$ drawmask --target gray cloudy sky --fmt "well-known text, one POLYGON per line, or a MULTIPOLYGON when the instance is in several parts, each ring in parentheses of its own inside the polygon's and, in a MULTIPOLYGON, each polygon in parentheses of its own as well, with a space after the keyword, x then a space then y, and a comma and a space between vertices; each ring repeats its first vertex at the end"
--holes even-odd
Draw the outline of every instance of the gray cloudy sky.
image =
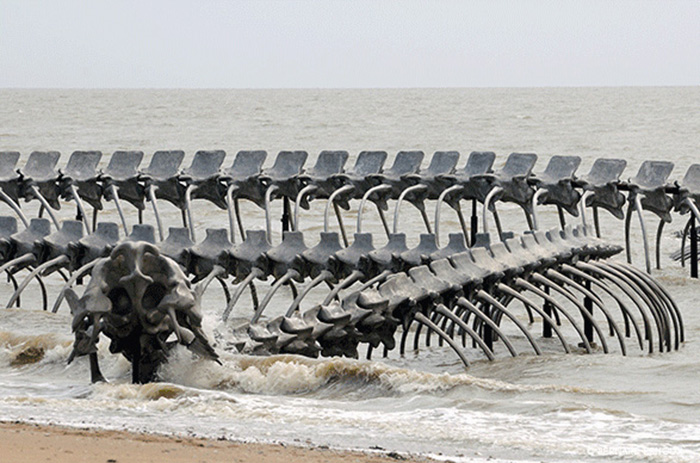
POLYGON ((419 87, 643 85, 700 85, 700 1, 587 0, 577 1, 412 1, 351 0, 295 1, 177 1, 72 1, 0 0, 0 87, 184 87, 207 88, 332 87, 419 87))

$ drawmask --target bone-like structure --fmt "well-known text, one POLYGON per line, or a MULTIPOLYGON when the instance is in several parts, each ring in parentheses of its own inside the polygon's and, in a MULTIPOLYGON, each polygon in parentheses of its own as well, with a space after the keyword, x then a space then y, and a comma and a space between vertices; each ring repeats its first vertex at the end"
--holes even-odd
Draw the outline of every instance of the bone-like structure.
POLYGON ((96 353, 98 336, 101 332, 111 339, 110 352, 121 353, 133 364, 132 381, 142 383, 152 381, 159 365, 165 361, 167 352, 176 342, 206 358, 219 360, 201 328, 202 317, 196 290, 192 288, 182 269, 171 259, 161 254, 157 247, 144 241, 126 241, 116 246, 107 258, 99 259, 94 267, 91 280, 80 298, 69 288, 66 295, 74 317, 72 327, 76 338, 69 362, 76 356, 90 355, 93 381, 103 380, 97 361, 96 353), (168 338, 174 334, 177 341, 168 342, 168 338))
POLYGON ((282 151, 269 169, 263 169, 266 151, 240 151, 229 168, 222 168, 227 154, 221 150, 196 152, 190 167, 180 171, 183 151, 156 151, 148 167, 139 172, 143 152, 115 151, 105 171, 98 171, 100 151, 75 151, 65 169, 56 171, 58 152, 33 152, 24 168, 15 171, 20 153, 0 151, 0 199, 9 205, 25 227, 20 231, 15 217, 0 217, 0 271, 7 272, 16 288, 7 305, 19 304, 21 292, 35 278, 41 283, 46 311, 48 302, 41 277, 58 271, 67 282, 52 307, 57 312, 64 297, 72 308, 76 341, 72 355, 90 355, 93 381, 103 379, 97 364, 96 347, 100 332, 111 339, 111 352, 121 353, 132 362, 134 382, 152 381, 169 348, 180 343, 203 357, 218 359, 202 331, 199 306, 203 292, 216 279, 227 295, 221 318, 228 323, 245 289, 250 288, 254 311, 243 324, 232 326, 220 344, 245 352, 358 357, 358 346, 366 344, 368 358, 380 345, 386 354, 398 345, 402 355, 412 334, 414 350, 436 336, 440 345, 447 344, 467 366, 469 343, 491 360, 500 341, 510 355, 518 355, 517 336, 537 355, 543 351, 531 324, 541 319, 541 338, 557 337, 565 353, 574 341, 588 353, 598 346, 607 353, 610 336, 624 356, 630 342, 646 352, 676 350, 685 338, 681 313, 666 290, 652 278, 643 209, 661 218, 658 234, 674 212, 700 219, 700 165, 692 165, 682 182, 668 185, 672 163, 646 161, 630 182, 619 181, 626 164, 623 160, 598 159, 587 175, 577 178, 578 156, 554 156, 541 174, 532 174, 537 158, 534 154, 511 153, 500 170, 493 172, 494 152, 472 152, 463 167, 458 167, 459 152, 436 152, 427 168, 421 171, 422 151, 401 151, 385 171, 386 151, 360 152, 352 168, 344 168, 349 156, 345 151, 320 152, 315 165, 305 171, 306 151, 282 151), (624 221, 628 238, 632 213, 637 210, 644 238, 646 271, 607 259, 624 249, 601 241, 598 210, 602 208, 624 221), (209 229, 199 241, 192 202, 200 198, 228 211, 228 229, 209 229), (404 201, 418 208, 426 229, 417 246, 409 249, 399 219, 404 201), (525 213, 527 231, 518 236, 502 228, 496 202, 515 202, 525 213), (301 231, 302 210, 318 200, 325 200, 324 230, 316 241, 301 231), (122 239, 118 224, 96 221, 103 199, 114 202, 125 234, 130 227, 123 201, 137 208, 139 221, 122 239), (386 245, 375 249, 374 236, 361 230, 368 202, 375 205, 388 239, 386 245), (266 230, 245 230, 239 201, 248 199, 265 210, 266 230), (456 211, 461 227, 442 248, 438 243, 442 202, 456 211), (183 227, 164 231, 157 200, 166 200, 182 211, 183 227), (283 315, 268 317, 270 301, 282 285, 292 288, 293 299, 283 315), (542 232, 536 211, 544 205, 557 206, 561 228, 542 232), (271 243, 271 202, 283 200, 282 242, 271 243), (356 234, 350 244, 340 210, 350 210, 350 200, 358 201, 356 234), (53 210, 60 206, 59 199, 75 201, 79 220, 59 222, 53 210), (38 201, 51 219, 25 217, 18 200, 38 201), (328 285, 326 296, 304 311, 315 287, 328 285), (90 279, 81 298, 70 288, 90 274, 90 279), (142 224, 146 202, 151 203, 155 225, 142 224), (462 210, 462 200, 473 203, 469 225, 462 210), (528 325, 510 304, 516 301, 526 309, 528 325), (395 202, 392 228, 385 216, 390 200, 395 202), (435 203, 435 219, 431 225, 425 202, 435 203), (259 281, 273 281, 262 297, 258 297, 259 281), (498 233, 488 233, 488 213, 492 214, 498 233), (578 227, 566 224, 566 214, 580 218, 578 227), (335 214, 340 233, 330 231, 331 214, 335 214), (516 335, 503 328, 504 319, 515 325, 516 335), (25 268, 30 273, 20 282, 13 276, 25 268), (93 208, 93 222, 88 221, 85 203, 93 208), (587 222, 586 207, 593 209, 593 224, 587 222))

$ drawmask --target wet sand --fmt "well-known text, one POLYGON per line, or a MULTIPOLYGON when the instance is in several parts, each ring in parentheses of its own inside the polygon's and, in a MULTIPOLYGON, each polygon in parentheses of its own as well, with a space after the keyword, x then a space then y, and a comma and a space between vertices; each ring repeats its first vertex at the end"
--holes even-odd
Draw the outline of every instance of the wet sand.
POLYGON ((320 463, 324 462, 339 463, 384 463, 402 461, 429 461, 409 455, 391 453, 379 454, 332 450, 325 448, 310 448, 287 446, 279 444, 259 444, 170 436, 160 436, 119 431, 109 431, 28 424, 0 422, 0 460, 4 463, 30 463, 43 462, 70 463, 183 462, 211 463, 216 462, 245 462, 268 463, 276 462, 295 463, 320 463))

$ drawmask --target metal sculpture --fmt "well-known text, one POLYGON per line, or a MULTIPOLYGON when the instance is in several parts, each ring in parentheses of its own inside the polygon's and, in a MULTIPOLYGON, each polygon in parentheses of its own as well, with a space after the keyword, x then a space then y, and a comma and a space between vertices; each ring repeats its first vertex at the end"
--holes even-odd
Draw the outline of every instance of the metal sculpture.
POLYGON ((359 356, 364 345, 368 359, 379 346, 385 355, 397 347, 402 355, 412 335, 414 350, 434 339, 452 348, 466 366, 475 355, 466 348, 471 345, 489 360, 503 353, 518 355, 524 342, 535 355, 543 352, 541 339, 556 338, 564 352, 575 350, 629 353, 632 344, 647 352, 677 350, 684 338, 682 315, 666 290, 650 276, 649 251, 645 241, 646 272, 610 258, 624 249, 600 241, 599 207, 622 219, 627 201, 626 237, 632 211, 651 210, 668 223, 672 210, 698 218, 700 167, 693 165, 681 184, 666 184, 673 166, 666 162, 645 162, 635 178, 621 183, 625 161, 599 158, 585 177, 574 177, 581 158, 555 155, 541 174, 532 174, 537 157, 533 154, 510 154, 501 170, 493 173, 494 152, 473 152, 462 169, 456 169, 460 153, 453 151, 436 152, 426 170, 421 170, 423 151, 400 151, 389 169, 383 170, 387 152, 361 152, 350 170, 344 170, 349 154, 344 151, 322 151, 311 169, 304 171, 306 151, 282 151, 269 169, 261 168, 268 154, 263 151, 240 151, 230 167, 222 169, 225 151, 196 151, 190 167, 180 172, 184 151, 156 151, 148 168, 138 171, 143 152, 115 151, 104 171, 97 171, 100 152, 75 152, 64 170, 55 171, 58 152, 32 152, 26 166, 17 172, 18 152, 0 152, 0 199, 9 205, 25 227, 21 232, 14 217, 0 217, 0 270, 9 274, 15 289, 7 305, 19 305, 21 294, 31 281, 56 272, 67 281, 52 306, 55 313, 66 298, 73 312, 76 341, 71 357, 89 355, 93 380, 103 380, 97 364, 96 347, 100 332, 110 338, 112 352, 120 352, 133 363, 133 382, 153 381, 171 346, 179 343, 208 359, 218 358, 201 329, 200 299, 212 281, 220 282, 227 302, 220 315, 226 327, 217 337, 215 345, 255 354, 291 353, 310 356, 359 356), (228 212, 228 228, 206 229, 206 236, 199 242, 192 201, 205 200, 228 212), (401 203, 408 202, 418 209, 426 230, 415 247, 409 248, 400 224, 401 203), (495 204, 499 201, 512 202, 524 210, 526 232, 518 235, 503 229, 495 204), (315 238, 299 224, 311 201, 326 201, 323 232, 315 238), (266 230, 245 230, 238 203, 245 198, 264 210, 266 230), (362 228, 366 202, 374 203, 386 234, 385 244, 376 249, 374 236, 362 228), (440 246, 441 203, 445 202, 458 214, 461 232, 449 232, 446 246, 440 246), (170 227, 166 238, 157 200, 166 200, 182 211, 183 227, 170 227), (270 204, 277 198, 283 200, 282 242, 271 243, 273 222, 270 204), (556 205, 561 227, 542 231, 538 207, 556 205), (38 200, 52 220, 26 217, 19 204, 19 199, 38 200), (117 224, 96 221, 103 199, 114 202, 124 235, 117 224), (61 199, 75 201, 78 220, 60 223, 56 214, 61 199), (352 199, 358 202, 356 232, 349 242, 341 210, 350 211, 352 199), (292 300, 283 312, 270 308, 275 295, 284 286, 291 288, 292 300), (137 207, 139 223, 130 228, 121 201, 137 207), (142 223, 146 201, 152 203, 155 226, 142 223), (246 289, 250 289, 253 311, 237 308, 246 289), (462 212, 461 200, 472 201, 472 213, 469 225, 462 212), (89 275, 89 281, 81 298, 71 288, 89 275), (492 212, 498 233, 488 233, 488 210, 492 212), (425 203, 435 202, 434 222, 430 222, 425 203), (331 209, 336 217, 340 233, 330 230, 331 209), (391 200, 394 206, 392 227, 385 218, 391 200), (566 214, 580 218, 580 226, 567 225, 566 214), (95 209, 90 225, 83 201, 95 209), (586 208, 593 208, 593 229, 586 220, 586 208), (26 268, 30 273, 19 283, 14 276, 26 268), (541 320, 541 335, 536 337, 533 323, 541 320), (261 281, 271 285, 258 297, 261 281), (319 285, 329 286, 319 299, 319 285))

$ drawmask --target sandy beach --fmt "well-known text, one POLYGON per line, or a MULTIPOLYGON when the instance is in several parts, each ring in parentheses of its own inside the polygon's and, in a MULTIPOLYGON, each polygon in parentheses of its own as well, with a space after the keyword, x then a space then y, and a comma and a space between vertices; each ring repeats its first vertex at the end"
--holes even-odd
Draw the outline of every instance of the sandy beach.
POLYGON ((379 454, 332 450, 325 448, 310 448, 287 446, 279 444, 259 444, 170 436, 160 436, 119 431, 109 431, 28 424, 12 422, 0 423, 0 448, 2 452, 1 461, 8 463, 31 463, 48 461, 59 463, 103 462, 108 463, 135 462, 195 462, 199 463, 228 462, 248 462, 269 463, 283 461, 287 463, 305 462, 312 463, 330 462, 335 463, 383 463, 401 461, 428 461, 414 456, 393 453, 379 454))

